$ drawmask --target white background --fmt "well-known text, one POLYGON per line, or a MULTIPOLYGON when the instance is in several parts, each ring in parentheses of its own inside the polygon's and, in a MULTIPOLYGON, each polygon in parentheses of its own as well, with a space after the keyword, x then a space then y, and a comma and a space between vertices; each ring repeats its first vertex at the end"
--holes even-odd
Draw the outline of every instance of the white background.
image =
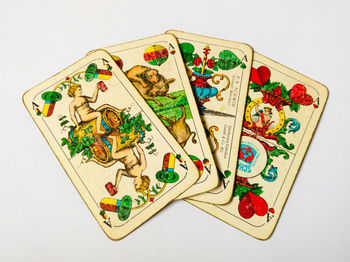
POLYGON ((349 261, 350 206, 349 135, 349 88, 350 5, 348 0, 336 1, 283 1, 153 1, 0 1, 0 77, 1 83, 0 180, 0 261, 209 261, 349 261), (330 96, 324 113, 274 234, 268 241, 257 240, 182 201, 173 203, 121 241, 113 242, 106 237, 75 189, 23 105, 21 97, 24 92, 83 57, 89 50, 159 34, 168 29, 176 29, 250 44, 255 50, 324 84, 329 88, 330 96))

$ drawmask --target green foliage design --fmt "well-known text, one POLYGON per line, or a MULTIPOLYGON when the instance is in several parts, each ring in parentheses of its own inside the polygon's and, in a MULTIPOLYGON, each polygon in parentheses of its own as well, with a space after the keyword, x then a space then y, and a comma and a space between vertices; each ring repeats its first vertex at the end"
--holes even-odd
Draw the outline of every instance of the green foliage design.
MULTIPOLYGON (((120 131, 121 134, 127 134, 131 133, 134 128, 134 135, 140 134, 142 135, 144 131, 142 130, 151 131, 151 123, 147 124, 145 122, 142 118, 142 114, 140 113, 134 117, 130 117, 130 114, 126 114, 122 111, 121 116, 123 123, 118 127, 120 131)), ((129 138, 128 136, 123 136, 121 137, 122 141, 122 144, 126 142, 129 138)))
POLYGON ((263 90, 275 93, 290 103, 289 107, 291 111, 293 111, 298 112, 300 108, 300 104, 299 104, 295 102, 290 99, 290 95, 291 89, 289 91, 285 86, 285 85, 279 82, 270 82, 270 80, 268 80, 262 87, 258 84, 251 82, 249 86, 251 87, 249 88, 255 92, 259 92, 263 90))
POLYGON ((258 184, 256 183, 251 185, 252 187, 252 188, 236 183, 236 184, 233 196, 234 197, 238 196, 240 201, 244 196, 249 191, 254 194, 257 195, 261 195, 263 192, 262 187, 258 184))
POLYGON ((83 151, 82 155, 87 157, 89 160, 92 156, 92 153, 89 147, 89 146, 95 142, 92 136, 84 136, 79 139, 79 137, 80 136, 76 135, 70 141, 66 138, 62 138, 61 141, 61 145, 63 148, 66 144, 70 152, 70 156, 72 157, 81 152, 82 151, 83 151))
POLYGON ((282 145, 284 147, 289 150, 293 150, 295 146, 291 143, 292 144, 288 144, 285 137, 281 135, 285 135, 287 131, 287 126, 291 120, 293 119, 289 118, 287 119, 286 119, 283 126, 279 131, 275 133, 278 140, 278 144, 282 145))

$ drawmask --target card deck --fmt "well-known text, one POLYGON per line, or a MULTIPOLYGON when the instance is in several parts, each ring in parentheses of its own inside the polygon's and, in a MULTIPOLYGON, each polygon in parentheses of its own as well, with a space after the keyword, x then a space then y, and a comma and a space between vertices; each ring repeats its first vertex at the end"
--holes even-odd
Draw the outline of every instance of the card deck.
POLYGON ((176 141, 109 55, 103 51, 96 51, 25 93, 23 97, 24 104, 46 139, 98 223, 110 239, 119 240, 139 226, 195 183, 199 177, 199 172, 189 157, 176 141))
MULTIPOLYGON (((205 133, 181 56, 181 53, 176 40, 172 35, 166 34, 161 35, 127 43, 102 48, 109 52, 128 78, 144 98, 170 132, 190 156, 200 171, 200 178, 196 184, 178 198, 184 198, 211 190, 217 186, 219 181, 217 170, 205 133)), ((212 203, 220 203, 220 201, 213 199, 212 203)))
POLYGON ((310 142, 325 105, 328 95, 328 89, 321 84, 306 77, 259 54, 254 52, 253 67, 251 73, 249 91, 247 99, 240 147, 236 181, 232 201, 225 205, 214 205, 193 201, 189 202, 214 216, 239 229, 259 239, 267 239, 273 232, 310 142))
POLYGON ((175 35, 178 40, 184 61, 186 65, 191 84, 208 138, 211 143, 211 147, 219 174, 220 180, 219 186, 214 190, 189 198, 193 200, 208 202, 221 201, 217 204, 224 204, 231 200, 235 177, 238 147, 239 147, 245 103, 247 95, 253 52, 252 48, 246 44, 207 37, 179 31, 171 30, 166 32, 175 35))

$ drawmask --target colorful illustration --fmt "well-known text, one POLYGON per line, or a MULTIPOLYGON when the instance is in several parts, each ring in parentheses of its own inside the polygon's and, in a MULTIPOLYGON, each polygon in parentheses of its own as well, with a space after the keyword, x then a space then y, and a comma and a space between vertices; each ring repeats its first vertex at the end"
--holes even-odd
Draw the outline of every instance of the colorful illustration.
POLYGON ((126 75, 139 92, 146 100, 150 100, 155 102, 158 106, 163 106, 155 97, 161 96, 165 96, 174 99, 176 98, 168 93, 169 89, 169 84, 173 83, 176 80, 173 78, 167 79, 158 72, 158 70, 143 66, 137 65, 125 72, 126 75))
POLYGON ((111 55, 111 56, 120 69, 124 68, 123 67, 123 61, 119 57, 115 55, 111 55))
POLYGON ((225 70, 229 70, 241 65, 241 68, 245 68, 245 64, 241 62, 233 52, 226 50, 221 51, 218 58, 212 56, 209 60, 208 56, 211 50, 208 44, 203 50, 203 59, 196 53, 194 53, 195 49, 193 45, 189 43, 181 43, 180 46, 184 61, 187 64, 188 68, 192 67, 188 72, 192 88, 197 100, 197 103, 200 109, 205 109, 204 103, 209 102, 211 98, 215 96, 219 102, 223 100, 222 94, 230 85, 230 80, 225 74, 214 74, 214 71, 218 71, 218 69, 225 70), (219 84, 224 78, 227 83, 225 87, 219 91, 216 87, 211 85, 208 81, 212 80, 213 84, 219 84), (192 76, 196 78, 192 81, 192 76), (214 79, 218 77, 220 79, 214 79))
MULTIPOLYGON (((146 176, 141 176, 141 173, 144 169, 146 165, 145 160, 145 156, 140 146, 137 150, 140 155, 140 164, 136 166, 131 167, 132 171, 126 169, 124 170, 119 169, 117 173, 116 182, 114 186, 110 182, 105 185, 110 194, 113 195, 117 193, 119 183, 122 175, 134 178, 134 184, 136 192, 141 193, 135 201, 136 203, 134 207, 133 206, 131 197, 127 195, 121 199, 105 198, 101 200, 100 205, 102 209, 99 213, 105 215, 104 211, 117 212, 119 220, 123 221, 127 219, 132 211, 140 208, 144 206, 149 202, 154 202, 156 197, 162 193, 168 183, 174 183, 178 181, 179 175, 174 171, 175 163, 175 156, 171 153, 164 154, 162 169, 156 173, 156 179, 164 185, 157 183, 151 187, 150 184, 150 179, 146 176), (138 186, 138 181, 140 181, 140 186, 138 186)), ((123 159, 127 159, 131 156, 123 156, 123 159)), ((131 165, 128 161, 124 166, 131 165)), ((107 219, 107 216, 103 216, 104 219, 107 219)), ((135 155, 130 158, 134 159, 135 155)))
POLYGON ((146 190, 149 186, 150 180, 148 176, 142 175, 142 172, 146 169, 147 165, 145 156, 144 152, 135 140, 134 145, 137 150, 139 157, 136 156, 133 150, 129 147, 118 150, 117 144, 117 140, 116 136, 111 136, 112 142, 111 156, 114 160, 119 161, 123 163, 126 169, 118 169, 116 175, 115 184, 111 186, 110 182, 105 186, 109 192, 111 196, 115 195, 118 191, 118 187, 122 176, 133 178, 134 180, 133 184, 136 192, 142 192, 146 190))
POLYGON ((237 150, 239 143, 238 135, 241 133, 241 118, 247 91, 246 87, 249 81, 249 76, 251 65, 252 50, 248 45, 226 41, 173 30, 167 32, 176 36, 179 42, 180 49, 187 73, 208 141, 210 145, 211 151, 215 156, 217 171, 220 183, 217 187, 203 194, 194 197, 191 199, 214 204, 224 204, 228 202, 232 196, 232 192, 234 184, 234 176, 225 176, 224 174, 231 173, 235 174, 236 168, 236 161, 237 155, 231 154, 237 150))
POLYGON ((146 100, 161 119, 171 133, 182 147, 185 147, 188 140, 192 135, 192 142, 197 143, 195 136, 195 132, 191 131, 189 126, 185 120, 187 119, 191 119, 191 114, 187 115, 185 107, 186 106, 189 112, 188 103, 184 91, 169 93, 169 85, 175 81, 173 78, 167 79, 163 76, 159 74, 158 70, 143 66, 138 65, 125 72, 126 75, 132 83, 146 100))
POLYGON ((96 51, 25 93, 23 100, 26 107, 48 142, 84 201, 105 232, 111 239, 118 240, 125 236, 191 187, 199 177, 197 169, 189 157, 167 130, 139 93, 135 90, 122 72, 105 51, 96 51))
POLYGON ((172 183, 176 182, 179 178, 178 174, 175 172, 174 171, 175 162, 175 158, 174 154, 170 153, 166 153, 168 154, 164 155, 163 164, 162 170, 158 171, 156 174, 156 178, 160 181, 164 183, 172 183))
POLYGON ((160 119, 163 120, 163 124, 165 121, 168 131, 174 136, 177 141, 181 146, 181 147, 185 147, 186 144, 189 138, 193 135, 192 139, 192 143, 196 144, 198 142, 195 138, 196 133, 190 130, 190 129, 189 125, 185 122, 186 117, 186 113, 185 108, 182 104, 180 107, 182 111, 182 113, 181 117, 176 120, 176 117, 174 116, 170 119, 167 118, 161 115, 159 115, 160 119))
MULTIPOLYGON (((74 99, 69 105, 70 119, 76 126, 69 126, 68 138, 62 138, 62 146, 67 146, 72 157, 81 152, 88 162, 92 161, 104 167, 108 167, 120 161, 124 166, 116 171, 115 181, 106 183, 105 187, 110 196, 117 195, 122 177, 132 178, 135 192, 140 194, 133 205, 133 199, 128 195, 124 195, 120 200, 108 197, 101 200, 100 205, 101 209, 100 214, 104 220, 110 219, 105 211, 116 212, 120 221, 128 220, 131 210, 141 208, 149 202, 154 202, 155 198, 163 191, 168 183, 174 183, 179 180, 179 175, 174 171, 175 161, 175 156, 171 153, 164 155, 163 166, 162 170, 156 173, 156 177, 159 182, 152 186, 149 176, 142 174, 147 167, 147 162, 144 150, 140 147, 139 143, 145 143, 144 139, 147 132, 151 131, 151 124, 146 124, 141 113, 133 117, 125 113, 125 109, 119 109, 107 104, 94 109, 89 104, 97 102, 99 90, 104 91, 109 90, 103 80, 97 83, 95 91, 91 97, 82 95, 82 85, 78 83, 83 79, 81 75, 85 75, 85 81, 89 82, 95 79, 107 79, 109 74, 97 69, 96 64, 90 64, 85 72, 80 72, 72 78, 67 78, 67 85, 61 86, 61 90, 68 87, 68 96, 74 99)), ((159 79, 164 80, 156 71, 148 68, 135 67, 128 71, 130 77, 133 73, 134 81, 139 83, 147 78, 139 78, 138 72, 144 70, 145 76, 149 72, 158 79, 150 78, 153 84, 159 84, 159 79)), ((66 115, 59 118, 61 127, 66 127, 69 122, 66 115)), ((157 150, 150 140, 146 148, 151 155, 157 150)), ((186 114, 182 105, 183 117, 177 122, 183 124, 186 114)), ((51 92, 50 96, 61 97, 60 93, 51 92)), ((175 130, 179 129, 176 123, 171 127, 175 130)), ((61 82, 56 88, 62 84, 61 82)))
POLYGON ((85 75, 85 80, 88 82, 92 81, 94 79, 98 79, 107 80, 111 78, 112 74, 110 70, 111 68, 107 65, 108 70, 100 69, 98 69, 96 64, 95 63, 91 63, 86 70, 85 75))
MULTIPOLYGON (((123 61, 123 72, 153 110, 158 117, 180 145, 185 149, 187 153, 196 155, 202 159, 207 158, 211 160, 208 169, 204 169, 203 175, 198 183, 179 197, 181 199, 186 197, 200 194, 213 188, 217 185, 218 179, 216 168, 207 173, 211 166, 215 165, 209 144, 201 127, 201 120, 196 105, 195 99, 192 95, 192 89, 186 78, 186 72, 181 57, 181 53, 175 38, 167 34, 125 44, 107 47, 105 50, 123 61)), ((180 164, 185 170, 187 167, 186 162, 180 164)), ((149 152, 153 152, 151 148, 149 152)))
POLYGON ((269 211, 272 215, 274 211, 273 207, 269 209, 266 201, 260 196, 263 192, 263 187, 256 183, 250 184, 248 180, 260 175, 266 182, 273 182, 277 180, 278 176, 278 166, 273 164, 275 158, 282 156, 287 161, 290 157, 290 153, 286 152, 295 148, 294 143, 288 143, 286 137, 287 131, 293 135, 300 129, 301 125, 295 118, 286 118, 285 106, 292 112, 298 112, 302 106, 309 106, 314 103, 314 99, 308 94, 304 85, 300 84, 294 84, 289 91, 283 83, 270 81, 271 73, 268 67, 264 66, 257 68, 252 68, 250 88, 253 93, 261 93, 262 97, 252 100, 248 95, 245 115, 244 126, 247 130, 242 132, 242 138, 240 147, 236 181, 234 193, 234 197, 239 196, 238 212, 244 219, 250 219, 255 214, 259 216, 265 216, 269 211), (275 142, 279 145, 286 149, 286 151, 270 143, 265 142, 261 137, 275 142))
POLYGON ((193 155, 189 155, 191 159, 197 167, 200 173, 200 177, 203 173, 203 164, 201 160, 197 157, 193 155))
POLYGON ((152 65, 156 65, 159 66, 165 62, 168 58, 168 52, 166 48, 164 46, 160 45, 152 45, 146 49, 144 53, 144 57, 145 61, 152 65))

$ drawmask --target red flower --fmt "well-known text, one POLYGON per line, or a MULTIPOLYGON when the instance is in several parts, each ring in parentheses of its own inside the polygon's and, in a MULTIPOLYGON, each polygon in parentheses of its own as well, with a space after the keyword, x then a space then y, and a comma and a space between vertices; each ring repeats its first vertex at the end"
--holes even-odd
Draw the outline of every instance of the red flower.
POLYGON ((193 61, 193 62, 195 66, 199 66, 200 65, 202 60, 201 59, 200 57, 196 57, 193 61))
POLYGON ((273 91, 275 95, 280 96, 282 93, 281 87, 279 86, 275 88, 274 87, 273 91))
POLYGON ((215 66, 215 64, 214 60, 210 59, 207 61, 207 64, 210 69, 211 68, 215 66))

